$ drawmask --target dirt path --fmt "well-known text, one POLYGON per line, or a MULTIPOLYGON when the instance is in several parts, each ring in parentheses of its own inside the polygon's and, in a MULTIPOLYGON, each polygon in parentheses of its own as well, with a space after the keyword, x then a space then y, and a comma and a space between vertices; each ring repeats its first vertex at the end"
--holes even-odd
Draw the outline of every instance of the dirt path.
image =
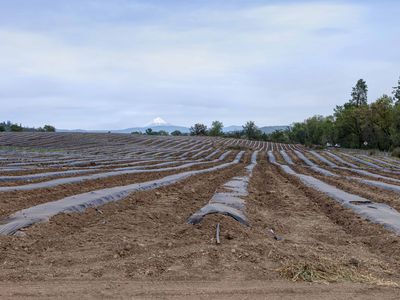
POLYGON ((363 284, 346 283, 334 284, 319 284, 295 283, 281 280, 273 281, 239 281, 235 280, 223 281, 128 281, 106 281, 102 280, 90 281, 63 281, 57 280, 50 282, 36 282, 13 284, 15 283, 0 283, 0 299, 30 299, 34 298, 49 299, 148 299, 207 299, 286 299, 295 300, 324 299, 328 300, 347 299, 373 300, 380 299, 398 299, 400 291, 382 287, 373 287, 363 284))

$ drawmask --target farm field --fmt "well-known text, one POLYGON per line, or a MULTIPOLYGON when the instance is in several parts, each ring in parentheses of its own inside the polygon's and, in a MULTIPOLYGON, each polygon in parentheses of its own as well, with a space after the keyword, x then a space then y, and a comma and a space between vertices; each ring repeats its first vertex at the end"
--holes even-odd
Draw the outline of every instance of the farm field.
POLYGON ((207 298, 211 297, 264 299, 266 295, 299 299, 319 298, 336 299, 349 297, 367 299, 381 296, 398 299, 400 292, 400 160, 382 156, 371 156, 340 150, 312 150, 296 145, 211 137, 182 137, 92 133, 0 133, 0 266, 0 298, 23 297, 121 298, 134 295, 140 298, 207 298), (218 223, 220 244, 215 240, 218 223))

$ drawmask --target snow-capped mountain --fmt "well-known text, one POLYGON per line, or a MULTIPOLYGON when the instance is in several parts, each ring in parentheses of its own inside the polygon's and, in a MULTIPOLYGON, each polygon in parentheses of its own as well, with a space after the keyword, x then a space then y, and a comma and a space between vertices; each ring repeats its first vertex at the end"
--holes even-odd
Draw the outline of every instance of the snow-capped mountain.
POLYGON ((176 130, 178 130, 182 132, 183 133, 188 133, 190 129, 186 127, 173 125, 169 123, 160 117, 157 117, 154 119, 149 123, 142 127, 126 128, 128 129, 118 130, 111 131, 114 132, 123 133, 140 132, 145 133, 146 129, 150 128, 154 131, 160 131, 162 130, 167 132, 170 133, 176 130))
MULTIPOLYGON (((160 117, 156 117, 150 122, 146 125, 141 127, 137 127, 129 128, 118 130, 110 130, 110 132, 117 133, 125 133, 138 132, 145 133, 146 129, 150 128, 154 131, 160 131, 162 130, 170 133, 177 130, 183 133, 189 133, 191 129, 187 127, 174 125, 169 123, 160 117)), ((266 133, 270 133, 276 130, 284 130, 288 128, 288 126, 265 126, 260 128, 260 130, 266 133)), ((241 131, 244 128, 241 126, 234 125, 228 126, 223 128, 223 132, 241 131)), ((83 130, 79 129, 73 130, 67 130, 57 129, 57 131, 61 132, 65 131, 70 132, 108 132, 108 130, 83 130)))
POLYGON ((164 126, 171 125, 171 124, 167 122, 163 119, 160 117, 158 117, 154 119, 149 123, 145 125, 145 127, 148 126, 146 127, 151 126, 149 127, 154 126, 164 126))

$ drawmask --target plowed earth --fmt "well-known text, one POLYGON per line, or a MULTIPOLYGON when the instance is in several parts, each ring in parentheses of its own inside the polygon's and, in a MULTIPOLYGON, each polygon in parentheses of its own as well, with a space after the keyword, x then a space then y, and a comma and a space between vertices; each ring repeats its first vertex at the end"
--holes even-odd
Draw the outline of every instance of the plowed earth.
MULTIPOLYGON (((39 223, 22 230, 23 236, 0 236, 0 298, 64 298, 203 299, 217 298, 226 299, 311 299, 336 299, 341 298, 364 299, 399 299, 400 293, 400 237, 379 225, 363 219, 323 194, 305 186, 294 177, 284 173, 276 166, 269 163, 265 151, 260 152, 249 186, 249 195, 245 197, 247 217, 251 226, 247 227, 225 215, 208 215, 198 226, 185 223, 188 217, 208 202, 218 188, 235 176, 242 176, 252 154, 249 149, 240 163, 229 168, 210 173, 194 176, 172 185, 144 192, 137 192, 120 201, 89 209, 82 213, 60 214, 43 223, 39 223), (216 245, 216 223, 221 227, 221 243, 216 245)), ((72 195, 101 188, 146 181, 165 176, 174 172, 128 175, 37 190, 0 193, 0 214, 4 217, 20 209, 72 195)), ((398 207, 393 193, 382 191, 376 188, 364 188, 358 183, 340 182, 341 178, 327 178, 310 171, 291 153, 297 172, 311 175, 350 192, 398 207)), ((274 151, 278 161, 282 162, 278 151, 274 151)), ((225 159, 231 162, 233 154, 225 159)), ((205 166, 197 166, 193 169, 201 169, 205 166)))

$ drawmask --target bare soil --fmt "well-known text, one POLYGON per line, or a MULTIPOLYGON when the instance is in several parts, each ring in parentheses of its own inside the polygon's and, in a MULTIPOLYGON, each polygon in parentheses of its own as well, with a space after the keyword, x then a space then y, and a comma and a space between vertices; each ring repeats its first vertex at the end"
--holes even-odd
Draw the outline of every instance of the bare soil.
MULTIPOLYGON (((400 295, 400 237, 378 225, 368 222, 321 193, 306 187, 299 181, 268 162, 265 152, 261 153, 250 181, 249 194, 246 198, 246 213, 251 226, 247 228, 226 215, 208 215, 198 226, 185 223, 189 216, 208 202, 216 190, 233 177, 241 175, 252 153, 248 151, 242 163, 217 172, 193 176, 182 182, 154 190, 134 193, 122 200, 80 213, 59 214, 47 222, 23 229, 24 236, 0 236, 0 299, 35 298, 68 298, 91 299, 95 298, 170 299, 371 299, 398 299, 400 295), (221 229, 221 244, 216 244, 215 236, 217 222, 221 229)), ((3 217, 16 210, 82 192, 135 182, 145 181, 167 175, 165 171, 161 174, 138 174, 133 177, 118 177, 27 192, 0 193, 0 212, 3 217)), ((353 192, 383 201, 389 201, 391 194, 372 189, 365 189, 352 182, 337 182, 333 178, 330 183, 353 192)), ((307 168, 298 165, 299 171, 318 177, 307 168)))
POLYGON ((250 195, 247 200, 247 212, 252 227, 247 228, 228 217, 215 215, 206 217, 200 225, 194 226, 184 223, 189 215, 209 201, 216 189, 230 178, 240 172, 242 165, 214 174, 197 176, 176 185, 153 191, 137 193, 120 202, 108 204, 100 208, 101 212, 91 209, 81 214, 62 214, 43 224, 39 224, 25 230, 26 237, 1 237, 0 261, 2 268, 0 279, 4 296, 72 297, 85 296, 92 298, 111 294, 122 297, 129 295, 146 298, 159 298, 190 295, 198 298, 215 295, 227 298, 233 296, 262 297, 266 295, 279 296, 294 296, 299 294, 299 299, 322 296, 334 298, 339 291, 345 295, 363 295, 376 292, 394 296, 400 292, 396 286, 399 281, 400 267, 399 238, 379 226, 360 219, 328 198, 304 187, 298 182, 282 174, 263 160, 255 169, 250 188, 250 195), (215 245, 215 225, 221 223, 222 245, 215 245), (54 287, 58 284, 65 285, 70 282, 75 289, 67 288, 64 292, 54 287), (277 241, 269 232, 271 228, 285 240, 277 241), (294 284, 292 281, 317 281, 312 285, 294 284), (31 286, 30 292, 23 294, 17 287, 31 286), (246 282, 237 289, 232 289, 232 282, 246 282), (361 283, 354 291, 348 283, 361 283), (99 291, 95 286, 96 281, 105 288, 99 291), (276 288, 266 288, 272 282, 276 288), (154 287, 149 281, 158 282, 154 287), (326 287, 325 282, 335 283, 326 287), (78 290, 87 290, 83 295, 78 290), (221 282, 221 286, 214 283, 221 282))

